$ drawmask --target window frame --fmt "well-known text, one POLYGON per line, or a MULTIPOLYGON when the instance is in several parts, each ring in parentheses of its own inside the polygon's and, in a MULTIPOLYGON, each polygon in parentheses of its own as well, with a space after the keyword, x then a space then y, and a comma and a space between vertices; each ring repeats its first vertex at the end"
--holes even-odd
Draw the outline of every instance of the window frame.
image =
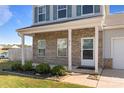
POLYGON ((68 48, 68 42, 67 38, 58 38, 57 40, 57 57, 67 57, 68 56, 68 52, 67 54, 68 50, 67 52, 68 48), (67 43, 66 47, 67 45, 66 50, 66 56, 62 56, 58 55, 59 54, 58 51, 59 47, 58 46, 58 40, 61 40, 62 39, 66 40, 66 45, 67 43))
POLYGON ((66 8, 62 9, 59 9, 59 6, 61 5, 57 5, 57 19, 63 19, 67 18, 67 4, 66 6, 65 4, 66 8), (59 17, 59 13, 58 12, 62 10, 66 10, 66 17, 60 18, 59 17))
POLYGON ((42 40, 38 40, 37 43, 38 53, 38 57, 45 57, 46 55, 46 40, 44 39, 40 39, 42 40), (39 42, 44 41, 45 43, 45 48, 39 48, 38 45, 39 47, 38 42, 41 41, 39 42), (43 56, 39 53, 39 49, 45 49, 45 54, 43 56))
POLYGON ((39 6, 38 9, 38 23, 41 22, 45 22, 46 20, 46 5, 42 5, 44 6, 39 6), (43 21, 39 21, 39 16, 44 14, 45 16, 45 20, 43 21), (40 7, 44 7, 45 9, 44 13, 39 13, 39 9, 40 7))

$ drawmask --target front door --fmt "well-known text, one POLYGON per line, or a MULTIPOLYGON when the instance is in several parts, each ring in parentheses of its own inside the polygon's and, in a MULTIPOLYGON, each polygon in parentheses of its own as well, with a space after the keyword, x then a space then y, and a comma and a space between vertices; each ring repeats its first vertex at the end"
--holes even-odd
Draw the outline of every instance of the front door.
POLYGON ((94 57, 94 38, 90 37, 91 38, 81 38, 81 65, 84 66, 95 66, 94 57))

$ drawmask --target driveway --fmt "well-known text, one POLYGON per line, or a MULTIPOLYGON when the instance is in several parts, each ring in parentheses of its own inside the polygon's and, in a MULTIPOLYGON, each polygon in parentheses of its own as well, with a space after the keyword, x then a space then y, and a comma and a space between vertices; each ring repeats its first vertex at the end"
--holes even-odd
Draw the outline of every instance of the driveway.
POLYGON ((103 70, 103 72, 99 80, 97 87, 100 88, 124 88, 124 70, 118 70, 110 69, 107 69, 103 70))

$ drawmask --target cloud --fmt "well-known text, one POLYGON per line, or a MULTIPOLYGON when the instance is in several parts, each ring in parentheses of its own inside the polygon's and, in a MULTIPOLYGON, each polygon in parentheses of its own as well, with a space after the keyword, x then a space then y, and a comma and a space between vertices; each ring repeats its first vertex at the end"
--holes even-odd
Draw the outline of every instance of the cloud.
POLYGON ((8 22, 11 18, 13 14, 12 13, 10 10, 10 7, 9 6, 5 6, 1 5, 0 8, 0 26, 1 26, 8 22))
POLYGON ((19 19, 18 19, 15 21, 19 24, 22 24, 22 21, 19 19))

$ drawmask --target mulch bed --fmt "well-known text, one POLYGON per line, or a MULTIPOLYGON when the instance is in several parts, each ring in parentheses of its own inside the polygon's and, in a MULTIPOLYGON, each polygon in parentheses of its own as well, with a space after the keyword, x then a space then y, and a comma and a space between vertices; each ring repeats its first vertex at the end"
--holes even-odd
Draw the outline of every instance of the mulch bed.
POLYGON ((41 74, 37 73, 34 71, 13 71, 9 69, 3 69, 2 71, 6 73, 16 75, 30 77, 40 79, 46 79, 51 80, 58 81, 62 80, 65 76, 53 76, 50 74, 41 74))
POLYGON ((34 71, 35 70, 29 71, 15 71, 8 69, 3 69, 3 71, 11 72, 20 74, 27 75, 32 75, 41 77, 45 78, 53 76, 50 74, 39 74, 34 71))

